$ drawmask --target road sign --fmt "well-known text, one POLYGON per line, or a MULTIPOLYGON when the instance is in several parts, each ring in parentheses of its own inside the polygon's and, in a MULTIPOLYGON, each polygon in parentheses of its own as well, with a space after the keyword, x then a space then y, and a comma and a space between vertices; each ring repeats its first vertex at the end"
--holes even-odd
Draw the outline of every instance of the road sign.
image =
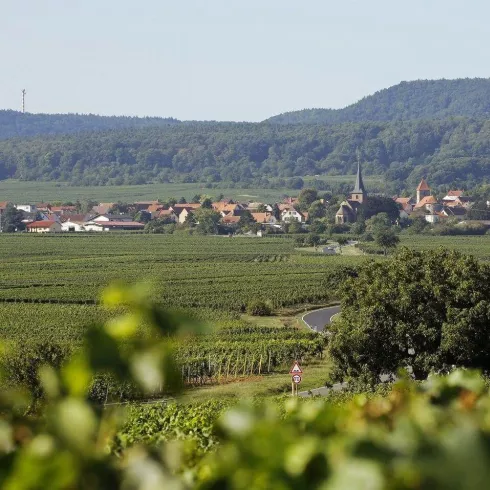
POLYGON ((298 384, 301 382, 302 378, 300 375, 296 374, 297 375, 293 375, 292 378, 293 383, 298 384))
POLYGON ((293 366, 290 371, 290 374, 294 375, 295 374, 302 374, 303 372, 300 367, 298 362, 296 360, 293 366))

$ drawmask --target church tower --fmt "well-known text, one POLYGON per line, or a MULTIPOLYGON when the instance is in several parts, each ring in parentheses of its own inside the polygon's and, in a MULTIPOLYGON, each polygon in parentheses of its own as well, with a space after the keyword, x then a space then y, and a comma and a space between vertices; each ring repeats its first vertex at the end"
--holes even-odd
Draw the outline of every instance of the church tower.
POLYGON ((362 204, 366 202, 367 198, 367 193, 364 187, 362 178, 361 167, 360 162, 358 162, 358 167, 356 181, 355 186, 352 192, 351 191, 351 196, 350 201, 356 201, 362 204))
POLYGON ((426 181, 422 177, 422 179, 418 186, 416 190, 417 194, 417 203, 419 203, 424 197, 432 195, 429 187, 426 181))

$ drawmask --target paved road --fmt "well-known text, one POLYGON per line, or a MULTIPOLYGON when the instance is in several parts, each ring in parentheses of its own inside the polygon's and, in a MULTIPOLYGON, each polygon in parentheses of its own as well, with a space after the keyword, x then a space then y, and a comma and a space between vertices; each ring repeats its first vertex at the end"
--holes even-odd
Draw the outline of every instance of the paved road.
POLYGON ((325 308, 313 311, 304 315, 303 320, 310 328, 318 332, 322 332, 325 326, 331 323, 332 317, 340 312, 340 306, 335 306, 331 307, 325 308))

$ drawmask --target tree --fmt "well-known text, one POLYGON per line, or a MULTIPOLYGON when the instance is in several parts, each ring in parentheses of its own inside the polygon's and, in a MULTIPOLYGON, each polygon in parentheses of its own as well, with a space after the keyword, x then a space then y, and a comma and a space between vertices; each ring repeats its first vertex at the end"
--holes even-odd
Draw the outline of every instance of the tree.
POLYGON ((325 217, 326 213, 326 209, 324 205, 321 201, 317 200, 312 203, 309 208, 307 208, 310 220, 313 219, 320 219, 325 217))
POLYGON ((310 246, 314 246, 316 248, 319 244, 321 240, 320 236, 314 233, 309 233, 306 239, 306 243, 310 246))
POLYGON ((257 212, 264 213, 262 212, 267 212, 267 208, 266 208, 265 204, 261 203, 262 204, 259 204, 257 208, 257 212))
POLYGON ((395 374, 398 368, 411 366, 416 379, 423 379, 432 371, 445 371, 453 365, 490 370, 490 267, 473 257, 442 249, 420 252, 405 249, 388 261, 374 261, 360 267, 356 278, 347 279, 339 288, 342 310, 341 318, 330 327, 329 354, 335 365, 337 379, 368 375, 377 381, 380 374, 395 374))
POLYGON ((212 201, 208 196, 201 201, 201 208, 204 209, 212 209, 212 201))
POLYGON ((389 217, 387 213, 380 213, 376 215, 365 221, 365 231, 372 233, 380 232, 387 230, 391 228, 391 222, 389 217))
POLYGON ((396 247, 400 241, 398 236, 394 232, 392 229, 388 229, 384 230, 380 230, 374 233, 374 237, 376 244, 382 248, 386 257, 387 254, 387 250, 396 247))
POLYGON ((339 246, 340 252, 342 255, 342 247, 348 244, 348 238, 344 236, 340 236, 338 237, 337 238, 337 242, 339 246))
POLYGON ((468 212, 468 219, 475 220, 490 220, 490 207, 487 206, 487 199, 480 199, 475 202, 468 212))
POLYGON ((129 212, 129 205, 130 204, 119 201, 117 203, 113 204, 114 205, 110 208, 109 213, 114 214, 125 214, 129 212))
POLYGON ((429 224, 423 216, 417 216, 413 217, 409 217, 409 224, 407 230, 408 233, 413 234, 417 234, 422 233, 430 226, 429 224))
POLYGON ((185 198, 186 197, 181 197, 178 202, 180 204, 186 204, 187 202, 185 198))
POLYGON ((316 189, 309 188, 305 188, 301 190, 298 196, 298 203, 300 210, 306 211, 311 206, 314 201, 317 201, 318 197, 318 193, 316 189))
POLYGON ((362 215, 366 220, 380 213, 385 213, 388 217, 391 223, 395 222, 399 218, 400 212, 399 206, 392 198, 381 196, 369 196, 365 205, 362 209, 362 215))
POLYGON ((304 232, 302 224, 296 220, 292 220, 284 224, 287 229, 287 233, 294 234, 300 233, 304 232))
POLYGON ((204 208, 200 207, 202 208, 196 210, 194 214, 197 222, 196 228, 199 233, 206 234, 217 234, 219 229, 219 224, 221 217, 219 213, 214 211, 211 209, 204 208))
POLYGON ((314 220, 311 224, 309 229, 312 233, 323 234, 327 230, 327 226, 325 222, 321 220, 314 220))
POLYGON ((19 210, 12 204, 8 203, 5 209, 1 215, 1 230, 4 232, 11 233, 17 231, 21 231, 25 229, 25 224, 21 221, 24 219, 24 215, 23 211, 19 210))
POLYGON ((281 218, 281 212, 277 203, 274 203, 273 208, 272 214, 273 214, 276 220, 280 220, 281 218))
POLYGON ((352 225, 351 230, 351 232, 355 235, 362 235, 366 230, 366 223, 361 217, 352 225))
POLYGON ((147 212, 149 211, 141 210, 143 211, 139 211, 134 217, 134 220, 143 223, 148 223, 151 219, 151 213, 147 212))
POLYGON ((246 231, 250 229, 256 223, 250 211, 246 210, 244 210, 240 216, 240 219, 238 223, 238 228, 243 231, 246 231))

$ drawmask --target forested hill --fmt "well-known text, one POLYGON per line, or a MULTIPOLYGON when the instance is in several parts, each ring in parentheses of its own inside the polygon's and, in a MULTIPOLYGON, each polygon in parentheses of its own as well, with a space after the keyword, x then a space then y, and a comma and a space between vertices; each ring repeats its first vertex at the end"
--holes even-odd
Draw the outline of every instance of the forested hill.
POLYGON ((176 119, 168 118, 146 117, 145 118, 118 116, 101 116, 90 114, 86 115, 82 114, 33 114, 29 113, 23 114, 20 112, 9 110, 0 110, 0 140, 13 137, 19 137, 32 136, 46 134, 51 135, 77 133, 81 131, 92 131, 127 128, 130 127, 137 128, 153 126, 166 126, 180 122, 176 119))
POLYGON ((314 124, 372 121, 384 121, 444 118, 454 116, 481 117, 485 118, 490 117, 490 79, 474 78, 475 79, 437 80, 421 80, 405 82, 380 91, 342 109, 309 109, 284 113, 270 118, 268 122, 283 124, 295 124, 299 123, 314 124))
POLYGON ((355 172, 358 151, 366 174, 384 175, 391 188, 412 188, 426 175, 433 185, 449 184, 468 188, 490 181, 490 120, 461 118, 452 118, 447 120, 352 123, 333 125, 209 124, 175 124, 165 128, 135 128, 105 132, 95 132, 58 136, 0 140, 0 179, 12 178, 71 182, 84 185, 139 184, 158 181, 218 183, 223 181, 261 187, 270 186, 282 179, 296 179, 295 186, 302 176, 351 174, 355 172))

